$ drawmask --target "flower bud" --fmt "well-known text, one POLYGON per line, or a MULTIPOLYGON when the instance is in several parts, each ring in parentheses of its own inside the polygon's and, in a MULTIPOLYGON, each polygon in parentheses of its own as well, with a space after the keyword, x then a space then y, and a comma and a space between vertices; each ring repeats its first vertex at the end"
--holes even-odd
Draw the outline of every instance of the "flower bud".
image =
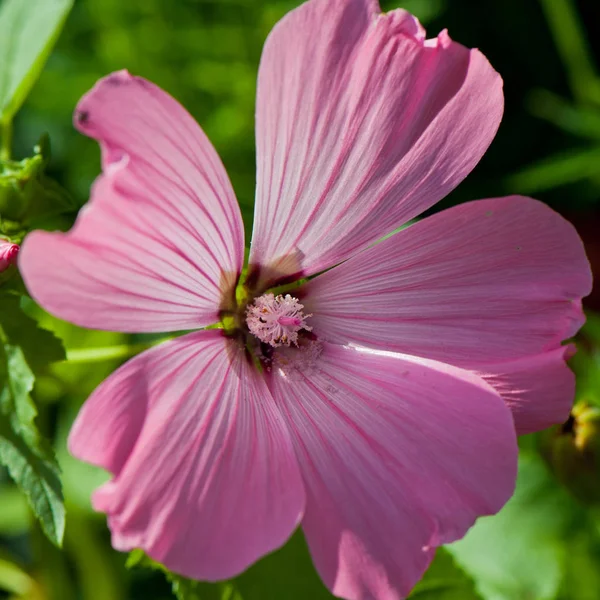
POLYGON ((559 481, 579 500, 586 504, 600 504, 600 409, 585 402, 580 402, 574 407, 568 420, 562 425, 549 430, 542 439, 541 444, 542 455, 559 481))
POLYGON ((11 265, 15 264, 20 247, 16 244, 6 241, 0 239, 0 272, 4 271, 11 265))
POLYGON ((51 230, 69 228, 79 207, 66 191, 57 183, 44 174, 49 158, 48 140, 41 140, 35 150, 36 154, 20 161, 0 161, 0 214, 2 218, 3 232, 16 234, 25 230, 36 228, 51 230))

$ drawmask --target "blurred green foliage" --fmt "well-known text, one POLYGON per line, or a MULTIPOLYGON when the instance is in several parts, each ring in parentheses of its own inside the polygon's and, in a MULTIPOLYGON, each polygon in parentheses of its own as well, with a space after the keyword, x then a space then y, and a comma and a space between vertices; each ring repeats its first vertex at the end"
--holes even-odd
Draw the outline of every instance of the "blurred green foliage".
POLYGON ((20 107, 36 80, 59 34, 74 0, 29 0, 25 2, 18 0, 5 0, 0 7, 0 56, 2 60, 0 64, 0 122, 4 124, 8 123, 20 107))
MULTIPOLYGON (((14 124, 13 159, 28 157, 44 131, 52 140, 52 160, 35 163, 56 180, 64 208, 56 219, 86 203, 90 185, 99 172, 99 152, 94 142, 76 133, 70 123, 76 101, 103 75, 122 68, 151 79, 181 101, 204 128, 222 158, 239 198, 248 234, 251 230, 255 180, 253 115, 256 74, 263 40, 274 23, 299 2, 290 0, 142 0, 76 0, 59 42, 14 124)), ((435 210, 470 199, 514 193, 535 194, 578 224, 597 274, 600 261, 600 4, 595 0, 507 0, 500 2, 470 0, 386 0, 384 10, 401 5, 420 17, 432 36, 447 26, 453 38, 483 51, 505 80, 506 112, 498 137, 473 174, 435 210)), ((166 579, 160 571, 142 567, 148 560, 137 555, 138 567, 125 568, 126 557, 111 550, 104 517, 91 511, 90 493, 107 478, 106 473, 72 459, 66 451, 66 436, 79 407, 93 388, 132 352, 148 341, 147 337, 85 331, 40 313, 31 303, 21 307, 64 340, 71 361, 51 364, 42 356, 35 366, 35 388, 24 391, 23 402, 30 391, 39 411, 37 426, 54 439, 56 456, 61 467, 67 517, 63 552, 51 545, 31 518, 26 500, 0 470, 0 596, 38 600, 169 600, 174 592, 189 600, 265 600, 330 597, 314 572, 301 535, 233 581, 215 586, 166 579)), ((500 515, 480 520, 466 539, 442 551, 412 597, 419 600, 595 600, 600 599, 600 513, 596 504, 579 498, 540 451, 548 437, 524 437, 517 493, 500 515)), ((578 400, 600 407, 600 317, 593 312, 579 340, 579 351, 572 364, 578 376, 578 400)), ((589 300, 590 311, 600 308, 597 294, 589 300)))

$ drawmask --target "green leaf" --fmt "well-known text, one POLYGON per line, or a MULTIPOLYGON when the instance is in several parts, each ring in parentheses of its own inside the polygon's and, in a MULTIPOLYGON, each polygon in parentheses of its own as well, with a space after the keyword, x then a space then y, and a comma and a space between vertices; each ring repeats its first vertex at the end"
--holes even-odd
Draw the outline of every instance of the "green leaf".
POLYGON ((146 566, 163 571, 173 586, 173 592, 178 600, 279 600, 283 598, 287 600, 333 600, 334 596, 323 585, 312 563, 302 534, 298 531, 284 547, 265 557, 238 577, 230 581, 213 584, 188 580, 170 572, 161 565, 148 558, 140 549, 131 553, 127 562, 127 567, 146 566))
POLYGON ((539 4, 545 14, 554 42, 564 64, 567 76, 574 96, 581 104, 600 103, 600 83, 598 79, 594 63, 594 57, 587 42, 584 25, 574 2, 570 0, 541 0, 539 4))
POLYGON ((0 486, 0 506, 3 508, 0 511, 0 535, 5 535, 12 536, 24 534, 29 528, 30 524, 30 514, 27 502, 25 498, 18 488, 8 482, 0 486))
POLYGON ((3 294, 0 297, 0 324, 9 343, 21 348, 27 363, 34 373, 39 373, 51 363, 65 360, 65 352, 61 340, 50 331, 40 327, 35 319, 26 314, 21 308, 21 300, 17 295, 3 294))
POLYGON ((34 377, 26 362, 22 351, 19 347, 10 345, 5 341, 4 345, 0 346, 0 380, 2 384, 0 395, 0 411, 9 421, 15 432, 26 440, 27 444, 35 447, 40 445, 40 437, 34 422, 37 411, 28 393, 33 389, 34 377))
POLYGON ((315 569, 311 559, 302 533, 298 530, 284 547, 265 557, 233 581, 243 600, 278 600, 282 598, 289 600, 304 600, 308 597, 312 600, 330 600, 334 598, 321 581, 315 569))
POLYGON ((33 449, 14 431, 5 415, 0 415, 0 462, 6 466, 10 475, 24 492, 34 513, 39 520, 44 531, 49 539, 57 545, 61 545, 64 532, 65 522, 65 513, 59 476, 58 466, 46 450, 37 452, 33 449))
POLYGON ((445 549, 441 548, 437 550, 435 559, 422 579, 409 596, 410 600, 481 600, 481 596, 476 592, 474 582, 455 562, 451 555, 445 549))
POLYGON ((554 155, 528 165, 516 173, 507 177, 505 181, 505 189, 519 190, 519 193, 531 193, 545 191, 563 185, 577 182, 586 179, 596 177, 598 173, 598 165, 600 161, 600 150, 597 146, 576 151, 554 155))
POLYGON ((177 600, 244 600, 236 590, 233 584, 229 582, 209 583, 190 580, 171 572, 162 565, 148 557, 141 549, 136 549, 129 553, 126 563, 126 568, 132 568, 143 567, 152 569, 162 571, 172 585, 172 591, 177 600))
POLYGON ((600 535, 594 535, 593 530, 579 532, 569 543, 568 552, 565 553, 566 567, 566 575, 557 600, 597 600, 600 587, 600 535))
MULTIPOLYGON (((327 590, 317 574, 311 559, 302 533, 298 530, 284 547, 265 557, 232 581, 213 584, 188 580, 170 572, 161 565, 150 559, 140 550, 135 550, 128 556, 127 567, 144 566, 163 571, 173 586, 173 591, 177 600, 280 600, 284 598, 288 600, 334 600, 334 596, 327 590)), ((474 588, 474 584, 470 577, 456 565, 451 555, 443 549, 439 549, 433 562, 426 574, 410 596, 410 600, 482 600, 474 588)))
POLYGON ((600 111, 595 107, 590 107, 584 104, 580 106, 569 102, 547 90, 538 89, 532 91, 528 100, 529 109, 531 113, 540 118, 545 119, 554 125, 573 135, 596 140, 600 139, 600 111))
POLYGON ((0 6, 0 121, 6 122, 10 121, 25 99, 40 73, 59 35, 66 18, 73 4, 73 0, 5 0, 0 6))
POLYGON ((581 331, 584 337, 589 338, 592 343, 597 347, 600 347, 600 314, 590 311, 586 311, 586 322, 583 327, 581 331))
POLYGON ((26 495, 35 515, 39 520, 46 534, 55 544, 60 545, 64 534, 65 516, 58 465, 50 445, 42 438, 35 424, 37 410, 29 394, 33 388, 34 376, 25 359, 24 351, 19 347, 11 344, 3 331, 3 343, 0 348, 0 462, 8 468, 9 474, 26 495))
POLYGON ((568 537, 584 520, 584 512, 567 493, 558 486, 539 456, 532 453, 521 455, 516 493, 498 515, 479 519, 464 539, 447 547, 459 565, 474 578, 478 590, 486 600, 513 600, 519 598, 534 598, 538 600, 554 600, 559 589, 565 572, 565 551, 568 537))
POLYGON ((245 600, 232 583, 227 582, 212 584, 204 582, 199 582, 186 579, 168 572, 167 577, 172 584, 173 593, 178 600, 245 600))

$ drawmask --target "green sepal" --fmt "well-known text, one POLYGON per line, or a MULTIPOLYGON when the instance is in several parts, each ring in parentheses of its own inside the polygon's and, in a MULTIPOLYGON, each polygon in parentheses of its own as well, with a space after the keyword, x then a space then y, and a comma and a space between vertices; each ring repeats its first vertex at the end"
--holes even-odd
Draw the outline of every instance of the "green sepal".
POLYGON ((57 183, 45 174, 50 155, 49 140, 45 135, 34 149, 34 155, 19 161, 0 161, 0 233, 18 244, 29 229, 66 230, 71 226, 78 209, 77 205, 71 196, 57 183))

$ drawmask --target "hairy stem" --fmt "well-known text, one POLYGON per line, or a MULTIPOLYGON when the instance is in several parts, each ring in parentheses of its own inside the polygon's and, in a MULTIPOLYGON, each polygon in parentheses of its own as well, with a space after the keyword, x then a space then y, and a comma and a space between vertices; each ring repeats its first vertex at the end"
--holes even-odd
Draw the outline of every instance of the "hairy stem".
POLYGON ((111 360, 129 358, 165 340, 158 340, 150 342, 135 344, 125 344, 106 347, 98 347, 75 349, 68 349, 66 360, 71 363, 86 363, 101 362, 111 360))

